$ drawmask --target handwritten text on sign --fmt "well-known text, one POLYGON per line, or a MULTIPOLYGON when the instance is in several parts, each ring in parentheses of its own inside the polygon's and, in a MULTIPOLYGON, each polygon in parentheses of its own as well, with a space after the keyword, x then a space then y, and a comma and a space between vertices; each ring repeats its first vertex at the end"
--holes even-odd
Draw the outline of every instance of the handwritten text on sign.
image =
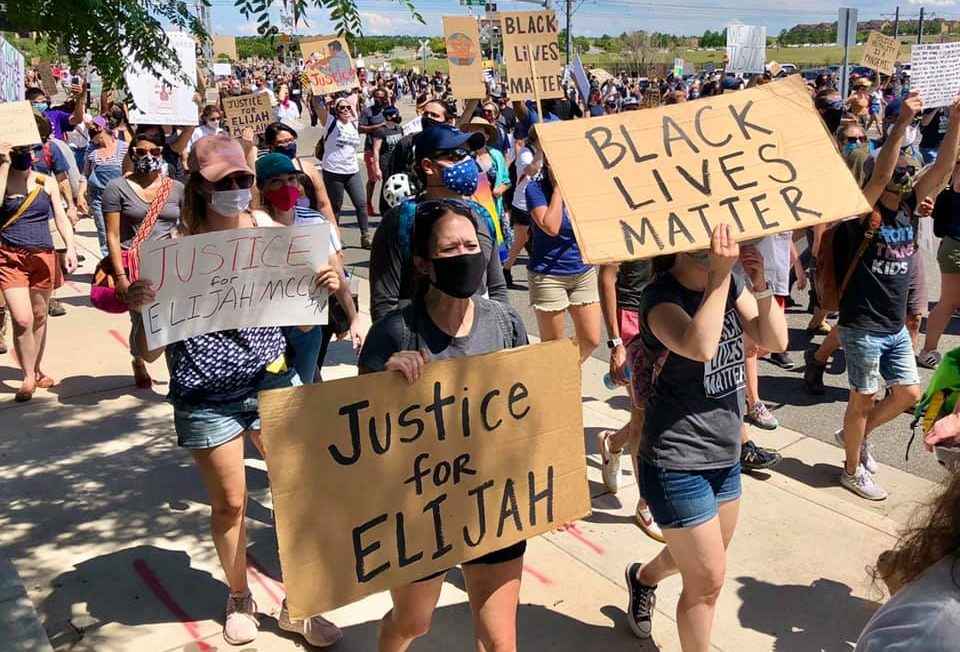
POLYGON ((269 96, 265 93, 236 96, 224 96, 222 102, 226 118, 224 125, 231 136, 241 136, 243 129, 248 127, 252 129, 257 136, 264 133, 266 126, 274 121, 274 115, 269 96))
POLYGON ((546 123, 538 126, 541 141, 571 217, 581 251, 588 262, 601 263, 707 248, 715 224, 730 223, 739 239, 748 239, 869 212, 870 208, 827 133, 800 76, 794 76, 745 91, 647 111, 630 112, 582 121, 546 123))
POLYGON ((949 106, 960 91, 960 42, 914 45, 912 51, 911 90, 919 92, 926 108, 949 106))
POLYGON ((147 340, 151 349, 201 334, 243 327, 310 325, 326 324, 327 292, 314 287, 315 272, 328 261, 329 225, 304 226, 227 230, 170 240, 159 240, 146 243, 141 248, 141 278, 151 280, 157 293, 156 301, 142 310, 147 340))
POLYGON ((524 540, 590 513, 581 411, 579 357, 575 343, 561 340, 480 356, 428 363, 422 378, 411 386, 396 372, 373 374, 289 390, 260 393, 260 409, 267 464, 275 511, 280 555, 291 618, 303 618, 424 577, 524 540))
POLYGON ((356 71, 346 39, 339 37, 319 37, 301 40, 300 45, 304 60, 304 73, 312 90, 315 95, 331 94, 344 90, 349 90, 358 85, 356 71))
POLYGON ((766 27, 737 24, 727 26, 727 52, 728 62, 725 71, 733 73, 763 73, 766 53, 766 27))
POLYGON ((900 41, 896 38, 887 36, 877 31, 871 31, 864 49, 862 60, 862 65, 887 75, 893 74, 900 47, 900 41))
POLYGON ((535 88, 540 99, 563 97, 563 74, 558 37, 557 19, 553 11, 499 13, 507 71, 507 93, 510 98, 520 100, 535 99, 535 88), (532 57, 536 74, 536 80, 532 74, 530 61, 532 57))

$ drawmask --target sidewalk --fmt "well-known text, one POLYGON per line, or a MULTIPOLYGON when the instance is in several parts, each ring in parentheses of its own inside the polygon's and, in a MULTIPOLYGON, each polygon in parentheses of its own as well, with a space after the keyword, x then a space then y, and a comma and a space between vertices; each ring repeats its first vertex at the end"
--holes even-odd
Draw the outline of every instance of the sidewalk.
MULTIPOLYGON (((176 448, 163 363, 154 364, 155 392, 134 389, 126 350, 127 318, 94 311, 86 300, 90 275, 97 258, 91 221, 83 221, 81 242, 88 258, 71 284, 59 292, 70 313, 51 320, 45 371, 62 382, 24 406, 12 403, 18 376, 6 355, 0 373, 0 500, 0 545, 17 569, 55 649, 81 652, 230 650, 219 634, 225 590, 208 532, 208 503, 189 456, 176 448)), ((719 605, 713 643, 719 651, 847 651, 882 597, 865 570, 894 542, 896 532, 933 488, 931 483, 886 466, 879 475, 892 497, 881 504, 863 502, 836 485, 841 450, 831 445, 783 428, 772 433, 755 431, 757 442, 780 449, 785 461, 773 472, 745 476, 740 525, 730 551, 725 587, 719 605)), ((600 381, 607 365, 592 358, 584 368, 583 410, 594 514, 570 529, 530 541, 519 616, 521 650, 679 650, 674 617, 680 578, 666 580, 659 589, 654 643, 640 644, 625 623, 624 567, 629 561, 648 559, 660 548, 632 522, 638 492, 625 458, 623 486, 615 497, 602 488, 595 438, 599 429, 620 427, 627 417, 624 391, 607 392, 600 381)), ((264 462, 248 452, 250 584, 262 612, 276 614, 282 593, 264 462)), ((414 650, 471 650, 469 613, 460 573, 451 572, 430 635, 415 645, 414 650)), ((390 604, 383 593, 327 615, 345 629, 338 651, 374 650, 378 621, 390 604)), ((303 644, 277 629, 275 619, 264 617, 261 637, 242 650, 266 652, 295 650, 303 644)), ((327 379, 354 373, 349 348, 334 344, 324 374, 327 379)), ((361 286, 361 306, 367 306, 366 283, 361 286)))

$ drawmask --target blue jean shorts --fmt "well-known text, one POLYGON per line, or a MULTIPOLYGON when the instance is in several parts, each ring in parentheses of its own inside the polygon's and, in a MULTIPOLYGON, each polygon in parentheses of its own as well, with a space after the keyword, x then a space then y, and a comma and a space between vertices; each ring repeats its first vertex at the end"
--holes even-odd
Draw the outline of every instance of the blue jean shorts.
POLYGON ((920 381, 912 342, 908 331, 905 326, 896 334, 884 334, 856 328, 841 326, 839 332, 839 338, 844 348, 850 389, 862 394, 873 394, 880 390, 881 378, 888 386, 901 385, 917 385, 920 381))
POLYGON ((229 442, 245 431, 261 429, 258 408, 258 391, 303 385, 294 368, 280 374, 267 373, 256 390, 247 396, 234 401, 222 403, 189 403, 173 400, 175 429, 177 434, 179 446, 188 449, 210 449, 229 442))
POLYGON ((641 496, 646 500, 656 522, 662 529, 691 528, 709 521, 717 515, 720 504, 740 498, 742 492, 741 483, 741 467, 739 461, 732 466, 719 469, 696 471, 675 471, 656 466, 640 458, 638 463, 641 496))

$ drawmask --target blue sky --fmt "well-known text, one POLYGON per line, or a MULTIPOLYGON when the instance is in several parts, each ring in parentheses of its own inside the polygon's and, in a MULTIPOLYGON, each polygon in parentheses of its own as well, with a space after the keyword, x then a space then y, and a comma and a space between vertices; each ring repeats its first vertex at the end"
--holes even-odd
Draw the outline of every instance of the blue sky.
MULTIPOLYGON (((580 5, 574 16, 574 34, 598 36, 604 33, 617 34, 626 31, 641 29, 679 34, 700 34, 707 29, 717 29, 730 22, 765 25, 771 34, 798 23, 830 21, 836 19, 838 7, 858 7, 860 19, 880 18, 885 14, 892 15, 897 4, 901 4, 901 16, 914 18, 923 4, 927 15, 960 20, 960 0, 844 0, 582 0, 574 0, 574 6, 580 5)), ((458 0, 413 0, 425 19, 425 25, 416 22, 398 2, 387 0, 360 0, 365 33, 373 35, 386 34, 415 34, 438 35, 442 32, 441 16, 445 14, 466 14, 466 9, 459 6, 458 0)), ((215 32, 222 34, 248 35, 255 33, 255 24, 245 19, 233 5, 233 0, 212 0, 215 32)), ((327 33, 331 29, 324 10, 311 8, 307 17, 310 26, 301 28, 301 33, 327 33)), ((497 3, 500 10, 533 10, 536 4, 510 1, 497 3)), ((552 0, 562 20, 563 0, 552 0)), ((279 8, 280 0, 273 0, 279 8)))

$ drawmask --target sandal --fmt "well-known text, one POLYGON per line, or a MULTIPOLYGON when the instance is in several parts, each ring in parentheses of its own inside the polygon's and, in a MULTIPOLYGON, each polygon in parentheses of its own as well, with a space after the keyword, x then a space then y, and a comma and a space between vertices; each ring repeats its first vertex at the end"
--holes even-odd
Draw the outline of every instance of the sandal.
POLYGON ((922 352, 917 356, 917 364, 927 369, 935 370, 943 358, 937 350, 930 351, 922 352))
POLYGON ((26 402, 31 400, 36 389, 36 385, 32 390, 26 390, 21 387, 21 389, 17 391, 14 397, 15 402, 26 402))
POLYGON ((132 363, 135 384, 138 389, 150 389, 152 386, 152 379, 150 376, 145 364, 142 360, 134 360, 132 363))
POLYGON ((808 327, 805 329, 808 334, 815 335, 826 335, 830 333, 831 327, 828 323, 824 321, 815 327, 808 327))
POLYGON ((38 372, 36 379, 36 387, 42 389, 48 389, 57 385, 56 380, 48 376, 41 372, 38 372))

